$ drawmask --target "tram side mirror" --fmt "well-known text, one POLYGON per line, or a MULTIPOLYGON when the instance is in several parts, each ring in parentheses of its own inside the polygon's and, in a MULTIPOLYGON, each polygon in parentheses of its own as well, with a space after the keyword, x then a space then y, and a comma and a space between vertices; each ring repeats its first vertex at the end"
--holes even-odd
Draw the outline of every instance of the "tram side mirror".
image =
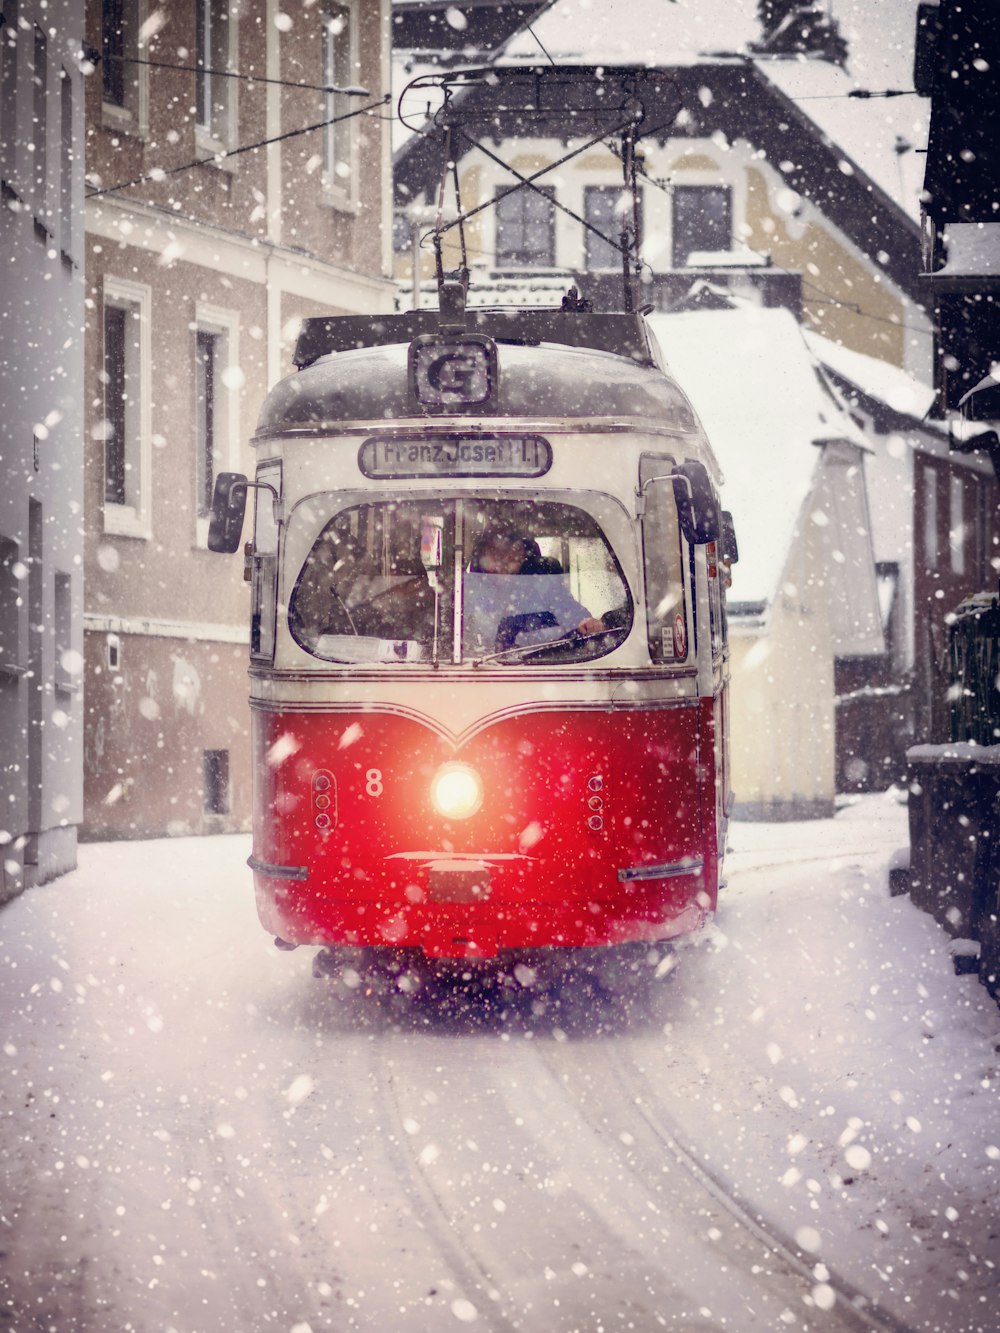
POLYGON ((248 478, 242 474, 220 471, 215 482, 207 545, 212 552, 231 554, 239 549, 245 514, 248 485, 248 478))
POLYGON ((721 516, 721 553, 723 561, 731 565, 737 563, 739 559, 739 553, 733 517, 731 511, 723 510, 721 516))
POLYGON ((722 525, 719 507, 712 483, 704 464, 696 460, 687 460, 677 467, 674 476, 674 489, 680 525, 685 538, 693 545, 703 545, 720 540, 722 525))

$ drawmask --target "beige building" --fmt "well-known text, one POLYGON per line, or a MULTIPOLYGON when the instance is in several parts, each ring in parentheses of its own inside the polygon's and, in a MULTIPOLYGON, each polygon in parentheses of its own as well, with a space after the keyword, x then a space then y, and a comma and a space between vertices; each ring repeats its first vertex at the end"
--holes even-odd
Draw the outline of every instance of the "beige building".
MULTIPOLYGON (((642 103, 637 185, 641 263, 634 279, 634 303, 650 308, 667 361, 698 408, 727 478, 722 502, 733 511, 742 555, 733 579, 731 628, 734 791, 740 813, 782 817, 832 812, 835 793, 897 777, 903 737, 911 733, 910 658, 895 652, 887 587, 892 578, 895 608, 913 606, 913 565, 900 559, 895 540, 876 548, 869 511, 867 464, 881 441, 864 430, 804 342, 803 332, 915 385, 931 378, 932 326, 920 302, 918 225, 905 196, 902 156, 875 152, 847 72, 810 60, 808 72, 856 143, 860 127, 871 176, 817 117, 831 118, 826 100, 802 104, 798 61, 743 58, 670 43, 668 33, 684 16, 667 7, 644 66, 634 65, 636 48, 606 33, 573 28, 569 5, 555 5, 532 28, 556 64, 543 65, 527 33, 512 40, 487 80, 455 79, 449 111, 466 232, 471 301, 537 300, 554 305, 572 284, 599 310, 621 306, 622 257, 612 244, 634 217, 622 191, 621 141, 608 129, 578 157, 568 150, 593 132, 595 78, 606 110, 642 103), (532 110, 538 98, 545 101, 544 134, 532 110)), ((397 277, 409 302, 416 255, 421 257, 424 303, 430 302, 432 251, 412 247, 411 220, 422 235, 430 229, 426 208, 443 178, 446 220, 452 182, 443 171, 441 134, 403 142, 396 155, 397 277)), ((442 266, 460 268, 457 227, 447 233, 442 266)), ((906 532, 914 532, 912 493, 906 490, 906 532)))
POLYGON ((155 9, 139 0, 91 0, 86 19, 96 67, 87 87, 86 380, 85 836, 124 837, 221 831, 248 827, 250 804, 246 681, 250 601, 238 559, 223 561, 206 550, 213 477, 220 471, 253 471, 249 441, 266 391, 291 365, 298 324, 305 315, 374 313, 391 308, 388 123, 384 114, 389 62, 389 0, 332 0, 317 4, 204 0, 155 9))
POLYGON ((751 308, 650 316, 650 322, 664 357, 695 406, 724 473, 723 504, 732 512, 740 553, 727 596, 731 660, 732 782, 738 817, 793 818, 832 814, 838 786, 837 674, 840 663, 879 663, 886 653, 866 482, 870 446, 826 381, 792 313, 751 308))

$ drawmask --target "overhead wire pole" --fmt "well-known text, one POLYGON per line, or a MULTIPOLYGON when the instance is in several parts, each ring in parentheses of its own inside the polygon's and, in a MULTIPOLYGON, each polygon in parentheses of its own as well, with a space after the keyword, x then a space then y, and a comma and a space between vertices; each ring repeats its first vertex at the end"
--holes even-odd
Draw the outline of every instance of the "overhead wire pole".
POLYGON ((636 127, 643 114, 641 104, 632 103, 630 120, 622 132, 623 195, 621 203, 622 225, 620 234, 623 277, 623 302, 627 311, 632 311, 635 307, 630 268, 631 253, 634 247, 636 265, 638 269, 639 257, 638 211, 635 159, 636 127), (631 237, 627 217, 630 202, 632 211, 631 237))

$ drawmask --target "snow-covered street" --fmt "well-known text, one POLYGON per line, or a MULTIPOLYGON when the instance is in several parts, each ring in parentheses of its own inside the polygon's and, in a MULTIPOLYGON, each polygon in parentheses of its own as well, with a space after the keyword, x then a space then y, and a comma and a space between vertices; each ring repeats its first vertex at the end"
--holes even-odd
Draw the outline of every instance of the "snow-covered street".
POLYGON ((888 858, 906 842, 906 808, 893 792, 847 805, 829 822, 737 825, 716 928, 651 977, 646 999, 608 998, 582 973, 469 995, 440 983, 414 995, 373 993, 371 976, 348 970, 339 980, 313 980, 310 949, 280 954, 256 924, 245 837, 84 845, 76 873, 16 899, 1 911, 3 1033, 0 1328, 202 1333, 438 1330, 466 1324, 483 1330, 821 1329, 995 1330, 1000 1253, 1000 1012, 972 976, 955 976, 947 939, 931 919, 887 891, 888 858))

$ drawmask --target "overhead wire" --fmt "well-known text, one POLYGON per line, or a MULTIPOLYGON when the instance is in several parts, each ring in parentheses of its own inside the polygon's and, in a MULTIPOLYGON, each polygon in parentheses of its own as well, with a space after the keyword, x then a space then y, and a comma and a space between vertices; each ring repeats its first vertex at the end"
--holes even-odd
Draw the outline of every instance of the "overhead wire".
POLYGON ((370 90, 356 85, 341 87, 337 85, 321 85, 281 79, 224 69, 162 61, 145 58, 113 55, 99 57, 95 51, 89 59, 93 65, 98 59, 110 64, 126 64, 234 79, 252 84, 256 83, 280 86, 285 88, 351 96, 371 96, 370 90))
POLYGON ((327 126, 340 123, 382 107, 390 100, 390 93, 366 107, 362 107, 338 116, 328 117, 315 123, 234 148, 227 149, 168 168, 155 168, 132 179, 109 186, 104 186, 86 191, 85 197, 89 199, 111 194, 144 183, 157 183, 171 176, 199 167, 219 164, 239 155, 310 133, 327 126))

